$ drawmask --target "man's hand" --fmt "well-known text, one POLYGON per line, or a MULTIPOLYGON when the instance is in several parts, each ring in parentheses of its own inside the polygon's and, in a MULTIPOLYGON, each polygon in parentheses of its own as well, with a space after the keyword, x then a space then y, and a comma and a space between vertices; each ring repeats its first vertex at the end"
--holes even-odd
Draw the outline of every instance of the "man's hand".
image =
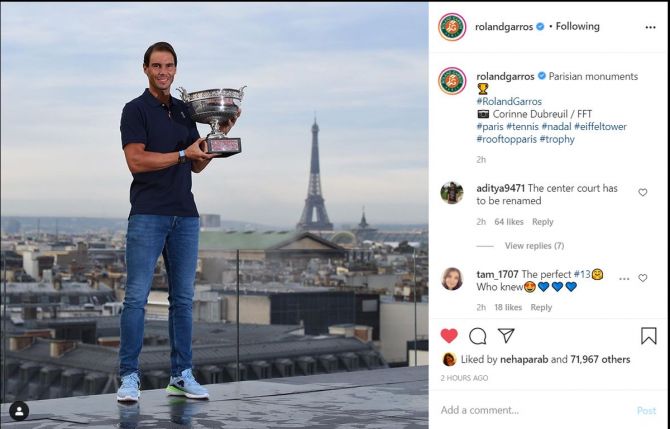
POLYGON ((238 108, 238 112, 237 113, 233 118, 229 119, 226 123, 220 124, 219 129, 219 131, 225 134, 227 134, 234 125, 241 114, 241 108, 238 108))
POLYGON ((197 162, 204 161, 212 159, 216 155, 212 154, 208 154, 205 152, 206 146, 205 138, 200 138, 192 143, 185 151, 185 155, 189 160, 197 162))

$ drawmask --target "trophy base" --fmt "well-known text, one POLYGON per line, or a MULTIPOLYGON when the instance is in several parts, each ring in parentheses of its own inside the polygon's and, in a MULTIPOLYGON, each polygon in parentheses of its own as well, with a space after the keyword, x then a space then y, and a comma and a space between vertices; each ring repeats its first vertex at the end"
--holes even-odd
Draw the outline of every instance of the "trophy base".
POLYGON ((241 139, 239 138, 224 137, 218 136, 211 136, 206 138, 207 149, 207 153, 216 155, 216 157, 228 157, 237 154, 241 152, 241 139))

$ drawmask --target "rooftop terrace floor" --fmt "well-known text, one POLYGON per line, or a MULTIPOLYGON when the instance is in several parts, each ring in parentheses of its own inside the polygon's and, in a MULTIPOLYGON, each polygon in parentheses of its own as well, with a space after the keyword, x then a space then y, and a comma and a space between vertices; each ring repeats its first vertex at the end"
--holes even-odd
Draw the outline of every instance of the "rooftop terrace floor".
POLYGON ((139 428, 381 428, 386 429, 428 427, 428 366, 404 368, 393 368, 263 380, 207 385, 210 395, 210 400, 198 400, 167 396, 163 389, 142 391, 139 403, 129 405, 116 402, 116 394, 98 395, 27 402, 29 409, 28 419, 16 423, 9 415, 10 404, 2 404, 1 424, 3 428, 139 428))

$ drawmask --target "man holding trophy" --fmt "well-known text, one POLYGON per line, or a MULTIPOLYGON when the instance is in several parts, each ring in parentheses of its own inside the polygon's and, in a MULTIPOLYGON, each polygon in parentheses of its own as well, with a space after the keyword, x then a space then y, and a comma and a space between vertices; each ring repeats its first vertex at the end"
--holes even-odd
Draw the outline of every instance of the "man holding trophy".
POLYGON ((126 104, 122 112, 120 129, 125 157, 133 179, 130 189, 131 208, 126 239, 126 255, 127 277, 123 307, 120 323, 119 373, 122 382, 117 394, 118 401, 138 401, 140 394, 139 356, 143 344, 145 307, 152 282, 157 258, 162 254, 169 283, 169 334, 171 349, 171 376, 166 393, 193 398, 208 398, 208 391, 196 381, 192 372, 192 304, 198 251, 199 229, 199 216, 191 189, 191 173, 201 173, 214 157, 230 156, 240 151, 239 139, 225 137, 240 115, 239 103, 242 97, 242 91, 226 90, 226 97, 211 95, 218 90, 208 90, 205 97, 187 93, 193 100, 182 101, 172 97, 169 92, 177 69, 177 56, 170 43, 158 42, 149 47, 144 56, 143 68, 150 84, 143 94, 126 104), (202 122, 217 117, 209 138, 200 138, 195 121, 202 122), (196 116, 204 110, 193 103, 198 102, 214 113, 196 116))

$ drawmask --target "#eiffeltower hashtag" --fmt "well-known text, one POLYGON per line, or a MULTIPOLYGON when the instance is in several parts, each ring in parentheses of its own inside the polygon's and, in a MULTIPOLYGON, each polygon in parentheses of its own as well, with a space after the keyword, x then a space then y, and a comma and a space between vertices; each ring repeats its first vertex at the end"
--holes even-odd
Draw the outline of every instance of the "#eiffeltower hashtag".
POLYGON ((316 122, 316 116, 312 128, 312 138, 311 161, 308 191, 305 201, 305 205, 299 222, 296 229, 303 230, 333 230, 333 225, 329 220, 321 191, 319 159, 318 140, 319 127, 316 122), (316 214, 316 220, 314 220, 314 214, 316 214))

